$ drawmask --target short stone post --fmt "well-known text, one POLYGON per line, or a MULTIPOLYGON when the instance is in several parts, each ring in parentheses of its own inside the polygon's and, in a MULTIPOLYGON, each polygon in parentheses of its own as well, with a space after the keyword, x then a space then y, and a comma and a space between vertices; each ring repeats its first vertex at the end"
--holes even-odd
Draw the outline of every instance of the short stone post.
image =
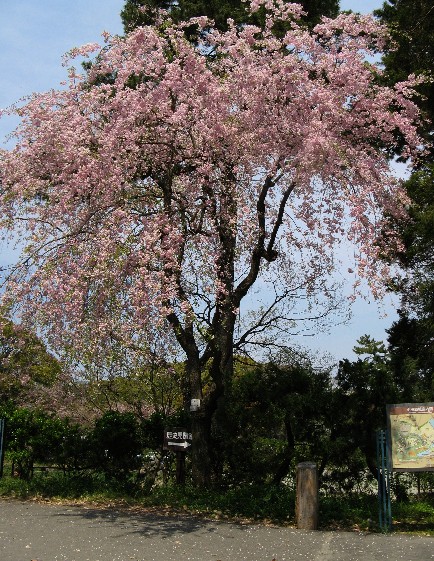
POLYGON ((318 526, 318 511, 319 507, 318 488, 318 477, 316 464, 312 462, 302 462, 297 465, 296 482, 296 518, 297 528, 307 530, 317 530, 318 526))

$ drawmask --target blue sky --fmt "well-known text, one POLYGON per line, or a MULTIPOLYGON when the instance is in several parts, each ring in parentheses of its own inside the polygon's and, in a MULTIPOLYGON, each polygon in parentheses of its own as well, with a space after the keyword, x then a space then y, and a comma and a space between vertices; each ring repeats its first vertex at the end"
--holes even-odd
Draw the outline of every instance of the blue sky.
MULTIPOLYGON (((45 91, 56 87, 65 77, 65 71, 61 64, 62 55, 73 47, 92 42, 102 42, 101 33, 106 30, 114 34, 123 32, 119 15, 125 0, 21 0, 0 0, 0 108, 5 108, 24 96, 36 91, 45 91)), ((362 299, 353 305, 353 317, 349 323, 343 326, 334 327, 329 334, 322 333, 314 337, 300 338, 299 343, 318 352, 329 352, 337 359, 354 357, 351 350, 360 336, 367 332, 377 339, 385 339, 385 328, 389 327, 394 318, 394 307, 390 301, 385 301, 382 306, 362 299), (388 317, 382 317, 387 311, 388 317)), ((382 0, 341 0, 341 8, 367 13, 382 6, 382 0)), ((0 143, 14 127, 14 122, 11 118, 0 119, 0 143)), ((1 247, 0 263, 10 260, 11 252, 1 247)))
MULTIPOLYGON (((101 36, 102 31, 106 30, 112 33, 122 33, 122 26, 119 14, 124 4, 124 0, 30 0, 0 0, 0 107, 4 108, 15 102, 24 96, 35 91, 45 91, 56 87, 66 76, 61 64, 62 55, 73 47, 92 42, 102 41, 101 36)), ((382 5, 382 0, 341 0, 341 9, 350 9, 366 13, 382 5)), ((12 120, 0 121, 0 139, 4 138, 5 134, 13 128, 12 120)))

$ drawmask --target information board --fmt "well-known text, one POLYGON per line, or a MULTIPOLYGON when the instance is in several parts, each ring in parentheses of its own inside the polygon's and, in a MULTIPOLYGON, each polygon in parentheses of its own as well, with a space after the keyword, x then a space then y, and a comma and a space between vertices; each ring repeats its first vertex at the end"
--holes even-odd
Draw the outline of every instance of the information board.
POLYGON ((387 414, 389 434, 389 453, 393 471, 409 472, 414 471, 434 471, 434 403, 414 403, 412 404, 396 404, 387 406, 387 414))

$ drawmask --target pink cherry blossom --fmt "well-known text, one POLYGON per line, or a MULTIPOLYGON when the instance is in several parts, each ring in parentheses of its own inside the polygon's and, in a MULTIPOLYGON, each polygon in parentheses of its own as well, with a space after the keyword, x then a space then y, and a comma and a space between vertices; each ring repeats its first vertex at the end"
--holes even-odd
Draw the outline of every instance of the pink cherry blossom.
MULTIPOLYGON (((175 353, 177 345, 187 359, 189 395, 202 398, 202 372, 211 372, 214 389, 208 389, 210 413, 216 402, 209 396, 222 394, 231 372, 233 351, 267 329, 276 329, 289 308, 278 310, 298 286, 315 307, 315 290, 331 293, 326 282, 336 265, 336 245, 347 238, 358 247, 358 271, 378 290, 389 270, 380 257, 384 249, 380 242, 386 215, 404 215, 406 198, 398 182, 390 175, 388 153, 395 147, 397 131, 405 142, 404 155, 415 157, 420 143, 417 133, 418 110, 412 99, 414 78, 391 89, 376 80, 380 70, 365 60, 384 41, 385 31, 369 17, 343 14, 335 20, 324 19, 311 33, 296 23, 302 8, 292 3, 252 0, 250 9, 269 8, 266 28, 229 26, 227 33, 205 28, 204 20, 195 20, 204 28, 197 46, 185 40, 184 24, 138 28, 125 37, 104 36, 106 43, 86 77, 70 70, 68 89, 35 94, 17 112, 23 119, 15 134, 16 148, 1 153, 0 225, 27 242, 21 261, 11 272, 2 304, 39 328, 56 349, 65 349, 76 357, 102 357, 114 339, 143 352, 175 353), (276 300, 233 339, 242 301, 260 283, 276 292, 276 300), (283 39, 276 38, 271 31, 276 18, 292 20, 283 39)), ((72 56, 90 56, 96 45, 73 50, 72 56)))

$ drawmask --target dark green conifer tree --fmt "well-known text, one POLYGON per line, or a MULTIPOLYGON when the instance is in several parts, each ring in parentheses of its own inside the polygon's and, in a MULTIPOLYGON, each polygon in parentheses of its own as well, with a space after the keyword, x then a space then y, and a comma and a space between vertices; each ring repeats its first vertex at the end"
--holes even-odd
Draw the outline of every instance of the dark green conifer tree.
POLYGON ((426 123, 426 136, 432 139, 434 116, 434 82, 432 81, 434 69, 434 0, 387 0, 381 9, 374 12, 381 22, 388 26, 392 40, 386 48, 382 61, 385 67, 386 77, 389 84, 394 84, 407 78, 410 74, 423 75, 429 79, 418 88, 423 97, 420 101, 420 106, 429 122, 426 123))
POLYGON ((398 319, 388 332, 391 355, 391 363, 397 377, 405 387, 406 399, 431 400, 434 387, 434 194, 434 151, 433 147, 434 119, 434 4, 432 0, 387 0, 375 14, 389 29, 392 40, 386 48, 383 60, 386 81, 390 85, 405 79, 410 74, 426 77, 426 81, 418 87, 421 97, 418 102, 425 120, 423 135, 427 141, 425 158, 418 163, 418 168, 404 185, 411 200, 408 219, 398 225, 403 243, 403 250, 392 256, 404 269, 405 274, 393 288, 401 295, 401 308, 398 319))
MULTIPOLYGON (((227 28, 227 19, 232 18, 238 25, 248 21, 246 10, 246 4, 241 0, 126 0, 125 5, 121 13, 125 31, 130 31, 136 27, 153 23, 157 14, 158 9, 168 10, 175 21, 187 20, 192 17, 205 15, 213 19, 217 28, 223 30, 227 28)), ((305 22, 310 25, 315 25, 323 15, 334 18, 339 12, 339 0, 304 0, 300 2, 308 14, 305 22)))

